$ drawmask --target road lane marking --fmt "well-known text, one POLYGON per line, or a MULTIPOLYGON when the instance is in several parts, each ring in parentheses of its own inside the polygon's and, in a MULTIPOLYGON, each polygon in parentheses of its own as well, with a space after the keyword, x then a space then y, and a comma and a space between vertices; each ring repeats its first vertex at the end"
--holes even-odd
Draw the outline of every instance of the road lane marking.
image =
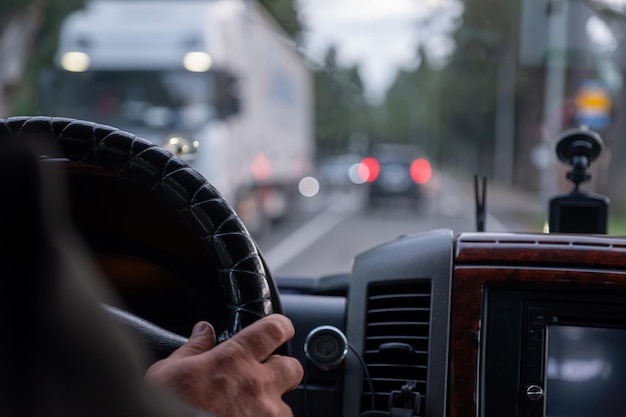
POLYGON ((360 210, 362 205, 358 198, 361 193, 355 190, 339 198, 336 202, 310 220, 264 254, 265 259, 270 269, 276 271, 284 266, 343 221, 360 210))

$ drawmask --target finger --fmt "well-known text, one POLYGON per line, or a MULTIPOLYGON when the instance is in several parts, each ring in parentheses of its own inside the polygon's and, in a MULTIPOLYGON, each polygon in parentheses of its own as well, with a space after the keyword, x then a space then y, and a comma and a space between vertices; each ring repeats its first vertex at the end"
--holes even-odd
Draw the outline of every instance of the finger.
POLYGON ((229 340, 239 343, 245 351, 249 352, 256 360, 260 361, 266 358, 281 345, 291 339, 295 333, 293 325, 289 319, 282 315, 278 314, 273 314, 257 321, 242 330, 229 340))
POLYGON ((192 333, 187 342, 173 353, 170 357, 179 357, 177 358, 187 357, 200 354, 209 350, 215 346, 215 331, 211 324, 205 321, 201 321, 194 326, 192 333))
POLYGON ((276 355, 272 355, 265 361, 264 365, 272 374, 274 378, 274 383, 278 390, 282 393, 280 394, 293 390, 299 385, 302 380, 304 375, 304 371, 300 363, 297 359, 291 357, 276 355))

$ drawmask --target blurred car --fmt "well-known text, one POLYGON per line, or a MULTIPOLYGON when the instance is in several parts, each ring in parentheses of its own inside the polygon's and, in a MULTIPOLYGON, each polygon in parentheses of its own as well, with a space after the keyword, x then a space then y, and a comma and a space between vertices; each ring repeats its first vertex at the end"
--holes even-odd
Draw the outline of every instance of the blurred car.
POLYGON ((368 201, 370 206, 374 206, 385 199, 393 198, 406 200, 410 204, 416 203, 423 197, 424 186, 432 180, 432 167, 419 148, 413 145, 401 144, 378 144, 373 149, 371 155, 362 160, 359 167, 359 175, 368 186, 368 201))
POLYGON ((358 166, 360 158, 359 155, 349 153, 345 154, 327 157, 319 161, 317 168, 321 181, 327 188, 343 188, 362 182, 359 178, 352 175, 353 167, 358 166))

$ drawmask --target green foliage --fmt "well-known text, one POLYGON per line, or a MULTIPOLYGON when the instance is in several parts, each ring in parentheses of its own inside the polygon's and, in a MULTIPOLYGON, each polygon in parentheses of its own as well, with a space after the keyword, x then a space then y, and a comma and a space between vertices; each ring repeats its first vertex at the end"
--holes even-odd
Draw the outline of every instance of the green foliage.
POLYGON ((362 141, 367 139, 371 130, 371 109, 364 96, 364 86, 357 67, 342 68, 338 66, 336 58, 336 48, 330 47, 326 54, 323 67, 318 69, 315 73, 315 110, 315 121, 318 151, 319 155, 330 155, 346 152, 351 146, 359 146, 362 141))
POLYGON ((9 16, 14 12, 22 9, 30 5, 35 2, 32 0, 3 0, 0 4, 0 19, 9 16))
POLYGON ((496 100, 496 88, 497 70, 495 57, 490 54, 482 54, 477 57, 471 56, 462 53, 454 57, 442 74, 444 81, 441 92, 442 97, 449 98, 442 103, 442 118, 448 121, 442 130, 443 136, 439 138, 441 145, 447 151, 440 155, 442 160, 451 164, 463 166, 471 172, 482 172, 488 175, 493 163, 493 154, 495 134, 496 100))
POLYGON ((608 221, 608 233, 611 235, 626 236, 626 217, 623 215, 611 215, 608 221))
POLYGON ((83 6, 85 0, 59 0, 37 1, 19 1, 15 0, 14 3, 21 3, 22 7, 38 7, 42 17, 41 25, 35 38, 30 59, 29 58, 21 85, 13 102, 11 114, 37 114, 37 91, 40 74, 43 68, 52 65, 54 54, 58 40, 58 35, 63 19, 71 12, 83 6))
POLYGON ((497 70, 503 47, 517 32, 517 2, 501 2, 496 0, 466 1, 463 23, 454 34, 456 48, 446 65, 442 68, 430 68, 426 57, 422 57, 421 64, 417 69, 399 72, 387 93, 384 101, 380 106, 385 116, 376 126, 377 136, 388 141, 417 144, 433 159, 440 164, 464 168, 470 172, 482 172, 489 175, 492 167, 497 111, 496 105, 498 82, 497 70))
POLYGON ((418 145, 426 151, 430 146, 429 140, 432 136, 431 125, 436 109, 434 105, 437 97, 437 73, 423 65, 412 71, 400 71, 387 92, 385 100, 380 106, 384 116, 377 125, 377 139, 381 141, 399 143, 409 143, 418 145))
POLYGON ((294 3, 294 0, 260 0, 260 2, 293 39, 297 41, 303 29, 303 26, 298 14, 298 11, 294 3))

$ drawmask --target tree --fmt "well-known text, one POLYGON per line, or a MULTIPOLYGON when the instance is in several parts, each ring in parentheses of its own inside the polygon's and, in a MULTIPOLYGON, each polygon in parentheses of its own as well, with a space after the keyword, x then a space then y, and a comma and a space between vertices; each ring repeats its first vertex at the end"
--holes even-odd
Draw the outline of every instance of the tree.
POLYGON ((462 167, 469 171, 487 175, 492 173, 495 132, 497 73, 497 51, 481 40, 472 38, 468 41, 457 41, 460 46, 450 62, 441 75, 444 80, 440 93, 442 98, 440 119, 448 121, 442 127, 440 139, 440 148, 447 151, 441 153, 442 161, 455 166, 462 167))
POLYGON ((438 93, 435 89, 437 85, 436 73, 425 65, 420 65, 417 69, 409 70, 400 70, 386 93, 384 101, 380 106, 381 113, 385 116, 377 124, 377 136, 381 141, 416 144, 428 152, 430 145, 430 139, 432 135, 432 123, 435 110, 434 105, 438 93))
POLYGON ((340 67, 337 62, 337 52, 335 47, 330 47, 326 53, 323 65, 315 70, 315 110, 315 122, 318 148, 318 152, 322 154, 336 154, 348 151, 355 138, 367 138, 371 131, 371 108, 365 99, 363 83, 361 79, 358 67, 340 67))
POLYGON ((274 18, 296 42, 300 40, 299 39, 303 29, 302 23, 298 14, 298 9, 296 8, 293 0, 260 0, 260 2, 274 18))
POLYGON ((52 59, 57 42, 57 34, 64 18, 72 11, 82 6, 85 0, 5 0, 0 5, 0 39, 19 31, 18 39, 19 43, 4 43, 8 49, 0 50, 0 55, 3 61, 11 61, 13 65, 4 66, 0 68, 0 113, 27 114, 36 114, 36 92, 39 74, 42 68, 52 63, 52 59), (13 73, 7 68, 17 68, 13 73))
POLYGON ((383 105, 387 118, 377 125, 381 135, 386 135, 390 141, 419 144, 428 155, 440 164, 462 168, 472 172, 491 173, 493 168, 495 131, 497 113, 498 79, 497 71, 502 52, 500 48, 507 39, 516 36, 517 16, 511 3, 488 0, 481 2, 472 0, 465 3, 463 23, 454 34, 456 49, 445 65, 431 67, 422 46, 417 52, 421 57, 419 67, 413 70, 399 72, 387 92, 383 105))

